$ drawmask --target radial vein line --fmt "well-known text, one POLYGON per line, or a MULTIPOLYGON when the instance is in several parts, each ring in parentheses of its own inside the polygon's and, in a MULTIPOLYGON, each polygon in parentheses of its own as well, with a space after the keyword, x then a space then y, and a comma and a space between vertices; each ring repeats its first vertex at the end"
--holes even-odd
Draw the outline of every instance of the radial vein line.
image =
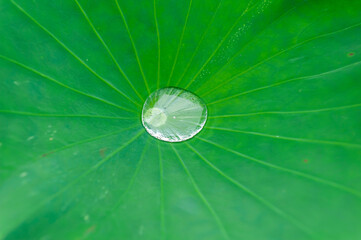
MULTIPOLYGON (((244 44, 242 48, 238 51, 220 68, 214 73, 212 75, 214 76, 209 79, 209 82, 212 82, 213 79, 217 77, 215 76, 224 69, 230 64, 234 61, 233 60, 240 56, 240 55, 246 48, 246 47, 256 39, 257 38, 255 37, 260 35, 267 30, 273 25, 277 23, 279 21, 285 16, 294 10, 299 6, 297 5, 284 12, 285 13, 281 14, 277 17, 262 30, 256 34, 257 35, 253 37, 245 44, 244 44)), ((205 86, 207 86, 207 84, 203 84, 202 87, 205 86)), ((198 91, 202 90, 200 89, 202 88, 198 89, 196 90, 198 91)))
POLYGON ((209 166, 223 177, 257 200, 274 212, 280 216, 291 222, 297 227, 308 234, 310 234, 310 231, 302 224, 292 216, 289 214, 285 212, 264 198, 254 192, 247 187, 242 184, 225 173, 213 164, 194 148, 187 143, 185 144, 201 159, 209 166))
MULTIPOLYGON (((136 94, 140 99, 141 101, 145 101, 144 100, 140 94, 136 89, 124 71, 120 66, 118 62, 115 58, 113 54, 110 49, 94 26, 87 14, 78 1, 79 0, 75 0, 76 3, 92 29, 104 47, 112 59, 112 60, 118 69, 119 71, 126 80, 130 86, 136 94)), ((138 103, 134 101, 135 104, 139 106, 140 106, 139 103, 138 103)))
POLYGON ((138 53, 137 49, 136 47, 128 25, 126 19, 120 6, 118 0, 115 0, 116 4, 122 19, 129 37, 137 62, 142 76, 144 81, 144 83, 149 94, 150 94, 150 91, 148 83, 142 67, 138 53))
MULTIPOLYGON (((81 176, 70 183, 65 187, 53 195, 51 198, 52 199, 68 189, 70 187, 80 181, 80 180, 88 175, 97 169, 106 162, 119 152, 125 148, 133 142, 138 138, 144 133, 143 129, 142 129, 134 136, 129 140, 122 145, 103 159, 93 166, 87 171, 81 175, 81 176)), ((45 200, 44 203, 49 201, 50 200, 45 200)))
POLYGON ((161 231, 161 239, 165 239, 165 222, 164 205, 164 190, 163 175, 164 177, 163 170, 163 165, 161 152, 160 147, 159 141, 158 143, 158 154, 159 160, 160 178, 160 213, 161 231))
POLYGON ((92 115, 73 115, 55 114, 50 114, 38 113, 26 112, 7 110, 0 110, 0 113, 12 114, 17 115, 21 115, 39 117, 65 117, 86 118, 92 118, 111 119, 125 119, 123 120, 130 119, 136 119, 136 117, 122 117, 110 116, 92 115))
POLYGON ((202 97, 206 96, 215 90, 221 87, 239 77, 256 68, 261 65, 262 65, 267 62, 278 56, 283 54, 291 50, 301 46, 314 40, 330 36, 341 32, 344 31, 357 27, 361 25, 361 23, 358 23, 345 28, 344 28, 331 32, 319 35, 303 41, 288 48, 284 50, 280 51, 273 55, 265 59, 264 59, 248 68, 244 71, 233 76, 221 82, 221 84, 220 84, 201 95, 202 97))
POLYGON ((101 139, 118 134, 125 131, 138 127, 138 124, 127 128, 126 128, 116 131, 106 134, 86 139, 73 143, 69 144, 64 146, 50 151, 42 155, 39 159, 44 157, 44 156, 58 152, 73 147, 86 143, 101 139))
POLYGON ((11 0, 12 4, 15 6, 22 12, 39 27, 50 36, 68 52, 77 60, 88 70, 99 79, 111 88, 121 95, 134 104, 134 101, 128 97, 128 96, 118 89, 112 84, 106 80, 97 73, 80 58, 52 33, 46 28, 42 25, 34 18, 19 5, 13 0, 11 0))
POLYGON ((173 65, 172 66, 170 74, 167 85, 169 85, 171 81, 173 74, 178 58, 182 44, 185 32, 189 17, 192 5, 192 1, 194 0, 190 0, 189 3, 188 10, 186 16, 184 25, 182 31, 178 46, 174 61, 173 65))
POLYGON ((285 172, 298 176, 323 184, 330 186, 353 195, 361 199, 361 193, 358 191, 338 183, 333 182, 322 178, 305 173, 298 171, 286 168, 273 164, 269 163, 265 161, 261 160, 255 158, 231 149, 214 142, 200 137, 197 137, 197 139, 229 152, 262 165, 281 171, 285 172))
MULTIPOLYGON (((92 167, 87 171, 74 180, 72 181, 64 187, 55 192, 55 193, 51 195, 43 201, 39 202, 39 204, 34 206, 33 208, 33 212, 40 208, 63 193, 75 184, 77 183, 85 177, 97 169, 111 158, 116 154, 126 147, 131 143, 137 139, 144 131, 142 130, 132 138, 117 149, 108 155, 107 157, 100 161, 92 167)), ((22 220, 18 220, 20 221, 24 221, 23 218, 22 220)), ((98 139, 100 138, 99 136, 98 139)))
POLYGON ((243 12, 237 19, 226 34, 221 40, 217 46, 216 48, 205 62, 194 76, 190 81, 185 88, 189 88, 202 71, 215 55, 232 32, 242 18, 245 14, 256 6, 258 5, 256 4, 255 4, 251 7, 250 8, 250 3, 254 2, 251 0, 244 11, 243 12))
MULTIPOLYGON (((322 76, 338 72, 348 68, 353 67, 361 63, 361 61, 343 66, 339 68, 335 69, 325 72, 313 75, 306 76, 288 79, 283 81, 277 82, 273 84, 265 86, 243 92, 233 95, 223 98, 217 100, 209 103, 207 104, 208 106, 222 102, 237 97, 247 95, 247 94, 274 87, 287 83, 302 80, 309 79, 315 79, 322 76)), ((206 95, 202 96, 205 97, 206 95)))
POLYGON ((191 65, 191 64, 199 49, 201 45, 212 24, 215 19, 216 16, 218 12, 222 2, 224 1, 222 0, 220 0, 218 5, 215 11, 214 12, 212 17, 206 29, 203 33, 200 40, 197 45, 195 50, 194 50, 192 55, 188 62, 188 63, 185 69, 180 77, 176 83, 175 86, 178 86, 181 81, 191 65))
POLYGON ((279 115, 286 114, 299 114, 316 113, 330 111, 344 110, 345 109, 360 107, 361 105, 361 103, 357 104, 349 105, 344 106, 334 107, 319 109, 308 110, 294 111, 273 111, 259 112, 249 113, 237 114, 223 115, 219 115, 207 117, 210 119, 224 118, 241 117, 258 115, 269 114, 281 114, 279 115))
POLYGON ((119 152, 125 148, 138 138, 140 135, 144 133, 143 129, 134 136, 128 141, 126 142, 118 148, 96 164, 92 166, 92 167, 77 178, 73 181, 68 184, 63 188, 58 191, 43 201, 39 203, 40 204, 36 207, 39 208, 61 194, 88 175, 97 169, 106 162, 119 152))
POLYGON ((122 193, 117 202, 110 211, 108 215, 109 216, 113 215, 117 209, 121 204, 124 196, 129 192, 133 185, 138 174, 143 161, 146 150, 148 146, 149 141, 148 139, 143 149, 142 153, 138 162, 136 166, 136 168, 124 192, 122 193))
POLYGON ((245 131, 230 129, 226 128, 210 127, 205 127, 208 129, 231 132, 255 135, 272 138, 276 139, 280 139, 292 141, 301 142, 314 143, 318 144, 335 145, 348 147, 357 148, 361 148, 361 145, 359 144, 345 143, 347 142, 331 141, 325 140, 309 139, 299 138, 274 135, 262 133, 249 131, 245 131))
POLYGON ((158 22, 157 18, 156 1, 157 0, 154 0, 154 18, 156 30, 157 38, 157 46, 158 50, 157 55, 158 53, 157 66, 157 88, 161 87, 160 86, 160 57, 161 53, 160 36, 158 22))
POLYGON ((182 159, 178 152, 172 144, 171 145, 171 146, 176 155, 185 171, 189 178, 196 192, 200 198, 206 206, 214 218, 221 231, 225 238, 226 239, 230 239, 226 230, 218 215, 211 205, 202 193, 195 181, 193 177, 182 159))
POLYGON ((9 58, 4 56, 0 55, 0 58, 4 60, 8 61, 21 67, 42 77, 67 89, 77 93, 88 97, 99 101, 106 104, 110 105, 129 112, 135 112, 137 111, 131 110, 113 103, 103 99, 78 90, 73 88, 58 81, 49 76, 42 73, 28 66, 9 58))

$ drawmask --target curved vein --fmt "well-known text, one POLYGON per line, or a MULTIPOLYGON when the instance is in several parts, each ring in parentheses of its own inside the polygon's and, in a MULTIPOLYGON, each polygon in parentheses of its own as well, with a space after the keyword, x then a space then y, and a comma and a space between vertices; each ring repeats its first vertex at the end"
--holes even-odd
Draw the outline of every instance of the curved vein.
POLYGON ((136 168, 125 190, 121 195, 118 200, 116 204, 113 207, 108 213, 108 216, 110 216, 114 214, 117 209, 121 204, 124 196, 127 194, 132 187, 134 183, 140 169, 140 167, 143 161, 147 147, 149 143, 149 140, 147 140, 142 152, 139 160, 136 166, 136 168))
POLYGON ((122 120, 136 119, 136 117, 120 117, 110 116, 92 115, 73 115, 55 114, 37 113, 30 112, 26 112, 7 110, 0 110, 0 113, 10 114, 19 115, 29 116, 40 117, 52 117, 79 118, 92 118, 111 119, 124 119, 122 120))
POLYGON ((131 34, 125 17, 121 8, 120 7, 118 0, 115 0, 116 4, 122 19, 129 37, 136 59, 137 62, 146 87, 148 93, 150 94, 150 91, 148 83, 142 67, 138 53, 138 52, 135 45, 133 38, 131 34))
POLYGON ((205 197, 200 190, 194 179, 184 162, 180 156, 178 152, 173 145, 174 144, 169 145, 171 146, 176 155, 185 171, 189 178, 193 186, 193 187, 200 198, 206 206, 214 218, 222 233, 225 239, 230 239, 227 232, 226 232, 225 228, 218 215, 205 197))
POLYGON ((163 171, 163 164, 159 140, 157 144, 158 148, 159 165, 160 175, 160 213, 161 231, 161 240, 165 239, 165 222, 164 203, 164 185, 163 180, 164 176, 163 171))
POLYGON ((53 194, 51 195, 43 201, 38 204, 39 205, 34 206, 33 211, 35 211, 54 199, 84 178, 85 177, 96 170, 110 159, 119 152, 125 148, 138 138, 142 134, 145 132, 141 130, 134 136, 128 141, 126 142, 118 148, 103 159, 96 164, 92 166, 92 167, 77 178, 68 184, 64 187, 60 189, 53 194))
POLYGON ((57 197, 59 195, 64 192, 72 186, 91 173, 96 170, 110 159, 119 152, 125 148, 133 142, 138 138, 144 133, 143 129, 142 129, 134 136, 129 140, 123 144, 118 148, 103 159, 96 164, 91 167, 91 168, 81 175, 76 179, 67 185, 63 188, 58 191, 42 202, 40 206, 41 206, 46 203, 57 197))
MULTIPOLYGON (((246 47, 256 39, 257 38, 255 37, 260 35, 267 30, 273 25, 279 21, 288 14, 300 6, 298 5, 297 5, 284 12, 284 13, 280 15, 270 23, 268 24, 266 28, 265 28, 259 32, 253 37, 245 44, 244 44, 242 48, 233 55, 221 68, 214 73, 213 74, 213 78, 211 78, 207 81, 205 83, 209 81, 209 82, 213 82, 211 81, 216 78, 216 75, 224 69, 230 64, 234 61, 233 60, 240 56, 240 54, 244 51, 246 47)), ((202 89, 201 87, 196 91, 200 91, 202 89)), ((204 86, 205 84, 201 85, 204 86)))
POLYGON ((291 114, 289 115, 296 114, 301 114, 316 113, 330 111, 335 111, 353 108, 361 107, 361 103, 357 104, 355 104, 343 106, 326 108, 316 109, 311 110, 291 111, 271 111, 259 112, 249 113, 239 114, 221 115, 217 115, 208 117, 208 119, 228 118, 237 117, 242 117, 258 115, 269 114, 273 114, 286 115, 291 114))
POLYGON ((190 12, 192 5, 192 1, 194 0, 190 0, 189 3, 188 10, 186 16, 184 25, 182 31, 178 46, 176 54, 173 65, 172 66, 170 75, 168 80, 167 85, 170 85, 171 79, 173 75, 174 70, 177 62, 180 51, 180 50, 183 40, 186 28, 188 22, 189 14, 190 16, 190 12))
POLYGON ((260 196, 245 186, 222 171, 208 160, 200 153, 186 142, 184 143, 201 159, 209 166, 223 177, 233 184, 235 185, 248 194, 267 207, 272 211, 279 215, 285 219, 293 223, 293 225, 300 229, 308 234, 310 234, 310 232, 301 222, 297 220, 289 214, 285 212, 264 198, 260 196))
MULTIPOLYGON (((281 85, 286 83, 307 79, 313 79, 326 75, 338 72, 343 70, 349 68, 353 67, 361 63, 361 61, 359 61, 332 70, 317 74, 306 76, 293 78, 278 82, 277 82, 273 84, 264 86, 254 89, 243 92, 233 95, 223 98, 217 100, 209 103, 206 105, 211 105, 226 101, 233 98, 245 95, 262 90, 267 89, 281 85)), ((203 95, 204 98, 207 95, 203 95)))
POLYGON ((13 0, 10 2, 22 12, 39 27, 45 32, 59 44, 77 60, 89 71, 108 86, 115 91, 134 104, 134 100, 130 99, 128 96, 118 89, 112 84, 102 77, 91 68, 79 57, 71 50, 60 40, 46 28, 42 25, 34 18, 19 5, 13 0))
POLYGON ((157 16, 156 4, 156 0, 154 0, 154 18, 156 30, 157 38, 158 57, 157 64, 157 88, 161 87, 160 86, 160 56, 161 52, 160 51, 161 47, 160 42, 160 36, 158 23, 157 16))
POLYGON ((180 77, 176 83, 175 86, 178 86, 181 81, 191 65, 191 64, 199 49, 205 37, 212 25, 218 12, 222 2, 224 1, 222 0, 220 0, 218 5, 215 11, 214 12, 212 17, 201 37, 200 40, 197 45, 195 50, 194 50, 192 55, 190 59, 189 58, 188 63, 185 69, 180 77))
POLYGON ((118 134, 125 131, 138 127, 138 124, 135 125, 127 128, 126 128, 113 132, 86 139, 73 143, 69 144, 59 148, 49 151, 46 153, 42 154, 42 156, 38 159, 46 157, 48 155, 53 154, 60 151, 67 149, 86 143, 94 141, 101 139, 118 134))
POLYGON ((214 91, 219 88, 227 84, 237 78, 256 68, 261 65, 262 65, 267 62, 278 56, 283 54, 291 50, 301 46, 314 40, 326 37, 357 27, 361 25, 361 23, 358 23, 345 28, 344 28, 331 32, 319 35, 303 41, 288 48, 284 50, 280 51, 273 55, 265 59, 264 59, 257 63, 253 65, 244 71, 233 76, 221 82, 220 84, 201 95, 202 97, 206 96, 214 91))
MULTIPOLYGON (((126 80, 132 89, 140 99, 141 101, 145 101, 144 100, 140 94, 136 89, 124 71, 120 66, 118 62, 115 58, 113 54, 106 43, 105 42, 98 31, 97 31, 87 14, 78 1, 79 0, 75 0, 76 3, 92 29, 104 47, 112 59, 114 63, 122 75, 126 80)), ((140 106, 140 104, 134 101, 134 103, 138 106, 140 106)))
POLYGON ((206 127, 204 128, 215 130, 232 132, 253 135, 277 139, 281 139, 291 141, 302 142, 319 144, 332 145, 348 147, 353 148, 361 148, 361 144, 355 144, 343 142, 335 141, 322 140, 312 139, 299 138, 274 135, 263 133, 258 132, 246 131, 231 129, 226 128, 210 127, 206 127))
POLYGON ((255 4, 252 6, 249 5, 254 1, 252 0, 251 0, 245 9, 242 13, 236 20, 224 37, 223 37, 219 43, 216 48, 205 62, 194 76, 186 86, 185 89, 188 89, 206 66, 212 59, 218 51, 229 36, 242 18, 245 14, 256 6, 258 5, 256 4, 255 4))
POLYGON ((89 94, 78 90, 73 88, 58 81, 53 78, 38 71, 30 67, 10 58, 0 55, 0 58, 7 61, 17 65, 23 68, 40 76, 69 90, 77 93, 82 95, 99 101, 108 105, 110 105, 126 111, 136 113, 136 111, 132 110, 126 108, 113 103, 103 99, 89 94))
POLYGON ((299 176, 313 181, 316 182, 327 185, 342 191, 346 192, 355 196, 360 199, 361 199, 361 193, 358 191, 338 183, 333 182, 322 178, 305 173, 276 165, 265 161, 261 160, 255 158, 239 152, 221 145, 212 141, 199 137, 197 137, 197 139, 229 152, 262 165, 266 166, 270 168, 289 173, 293 175, 299 176))

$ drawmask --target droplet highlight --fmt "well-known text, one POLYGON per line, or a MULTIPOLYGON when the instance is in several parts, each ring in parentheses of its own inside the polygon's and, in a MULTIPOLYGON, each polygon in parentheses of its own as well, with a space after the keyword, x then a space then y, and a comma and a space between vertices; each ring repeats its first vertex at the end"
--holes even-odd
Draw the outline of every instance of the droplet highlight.
POLYGON ((198 96, 191 92, 180 88, 170 87, 159 89, 151 94, 145 101, 142 112, 142 123, 148 133, 152 136, 160 140, 168 142, 179 142, 187 140, 193 137, 203 129, 207 119, 207 109, 205 103, 198 96))

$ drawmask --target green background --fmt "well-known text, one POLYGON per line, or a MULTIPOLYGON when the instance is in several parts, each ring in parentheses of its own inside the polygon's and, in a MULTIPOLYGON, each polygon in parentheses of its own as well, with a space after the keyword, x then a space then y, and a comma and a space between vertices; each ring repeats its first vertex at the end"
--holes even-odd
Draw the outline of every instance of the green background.
POLYGON ((361 240, 361 82, 361 1, 357 0, 196 0, 140 0, 98 1, 0 0, 0 239, 8 240, 55 239, 193 239, 300 240, 304 239, 361 240), (175 86, 187 89, 199 95, 207 104, 209 115, 205 128, 192 140, 173 144, 159 141, 147 134, 141 124, 140 117, 143 102, 152 91, 165 86, 175 86))

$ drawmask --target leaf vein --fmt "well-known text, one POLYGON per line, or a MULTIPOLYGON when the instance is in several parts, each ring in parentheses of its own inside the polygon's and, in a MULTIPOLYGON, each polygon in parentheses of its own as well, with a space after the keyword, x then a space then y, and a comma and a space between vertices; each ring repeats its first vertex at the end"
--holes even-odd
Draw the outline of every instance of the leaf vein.
MULTIPOLYGON (((223 98, 214 101, 207 104, 208 106, 211 105, 226 101, 227 100, 237 97, 247 95, 247 94, 274 87, 287 83, 302 80, 309 79, 315 79, 322 76, 338 72, 348 68, 353 67, 361 63, 361 61, 358 61, 332 70, 317 74, 306 76, 293 78, 282 81, 269 85, 264 86, 250 90, 233 95, 223 98)), ((204 98, 207 95, 203 95, 204 98)))
POLYGON ((187 143, 185 144, 201 159, 209 166, 227 180, 238 187, 261 203, 274 212, 285 219, 293 223, 294 227, 295 226, 304 232, 310 235, 310 231, 291 215, 285 212, 264 198, 260 196, 253 191, 228 175, 221 170, 204 157, 204 156, 191 146, 187 143))
POLYGON ((206 206, 214 218, 222 233, 225 239, 230 239, 227 232, 226 231, 224 225, 216 212, 208 201, 202 193, 195 181, 192 175, 182 159, 178 152, 173 145, 170 145, 175 153, 180 162, 182 166, 189 178, 195 190, 199 197, 203 202, 206 206))
POLYGON ((303 41, 288 48, 284 50, 280 51, 273 55, 269 57, 264 59, 257 63, 253 65, 244 71, 233 76, 225 80, 220 84, 201 95, 203 97, 204 97, 221 87, 239 77, 256 68, 261 65, 262 65, 267 62, 278 56, 283 54, 291 50, 301 46, 307 43, 320 38, 331 36, 331 35, 357 27, 361 25, 361 23, 358 23, 345 28, 344 28, 331 32, 319 35, 303 41))
POLYGON ((34 69, 28 66, 10 58, 0 55, 0 58, 7 61, 12 63, 27 70, 36 74, 48 80, 69 90, 88 97, 99 101, 104 103, 118 108, 126 111, 136 113, 136 111, 132 110, 126 108, 113 103, 103 99, 84 92, 78 90, 62 83, 49 76, 34 69))
POLYGON ((116 4, 122 19, 129 37, 134 53, 142 76, 144 81, 144 83, 148 92, 149 95, 150 93, 150 89, 141 63, 140 60, 136 46, 132 36, 130 32, 130 30, 124 14, 119 4, 118 0, 115 0, 116 4))
MULTIPOLYGON (((79 0, 75 0, 76 3, 92 29, 110 56, 112 60, 118 69, 121 74, 126 80, 132 89, 140 99, 141 101, 145 101, 144 100, 138 91, 137 91, 132 83, 124 71, 120 66, 118 62, 115 58, 113 54, 108 46, 103 39, 99 32, 97 31, 92 22, 83 8, 78 1, 79 0)), ((138 106, 140 106, 139 103, 135 102, 134 103, 138 106)))
POLYGON ((295 170, 287 168, 277 165, 261 160, 255 158, 239 152, 235 150, 226 147, 212 141, 204 139, 204 138, 197 137, 197 139, 217 147, 224 150, 232 153, 241 157, 252 161, 270 168, 289 173, 293 175, 299 176, 320 183, 330 186, 353 195, 360 199, 361 199, 361 194, 360 192, 356 190, 335 182, 324 179, 310 174, 305 173, 295 170))
POLYGON ((167 85, 170 85, 171 79, 173 75, 174 70, 177 62, 180 51, 184 36, 190 13, 190 12, 192 5, 192 1, 194 0, 190 0, 189 3, 188 10, 186 16, 184 25, 182 31, 178 46, 174 61, 173 65, 172 66, 170 75, 168 81, 167 85))
POLYGON ((10 2, 22 12, 32 21, 45 32, 59 44, 69 53, 77 60, 89 71, 95 76, 112 89, 125 98, 134 104, 134 100, 131 99, 124 93, 117 88, 111 83, 102 77, 97 73, 89 66, 79 57, 71 50, 60 40, 52 33, 46 28, 42 25, 33 17, 19 5, 13 0, 10 2))

